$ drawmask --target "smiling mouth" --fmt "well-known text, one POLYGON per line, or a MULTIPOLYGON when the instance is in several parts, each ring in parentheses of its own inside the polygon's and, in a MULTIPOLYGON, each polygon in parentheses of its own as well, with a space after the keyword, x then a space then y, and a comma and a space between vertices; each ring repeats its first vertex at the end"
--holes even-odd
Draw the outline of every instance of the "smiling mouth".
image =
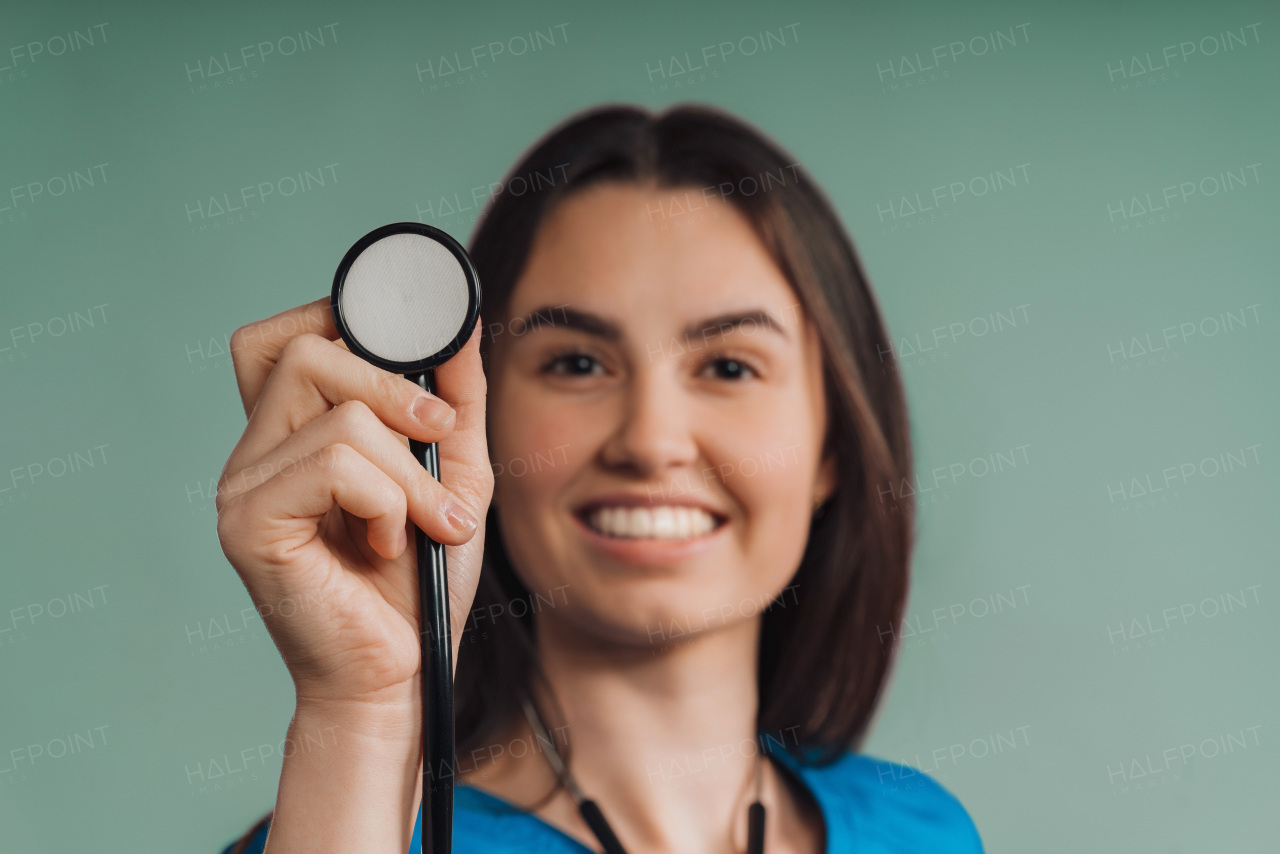
POLYGON ((587 508, 576 515, 595 532, 609 537, 630 539, 688 540, 713 532, 728 521, 699 507, 689 506, 658 505, 645 507, 625 506, 598 506, 587 508))

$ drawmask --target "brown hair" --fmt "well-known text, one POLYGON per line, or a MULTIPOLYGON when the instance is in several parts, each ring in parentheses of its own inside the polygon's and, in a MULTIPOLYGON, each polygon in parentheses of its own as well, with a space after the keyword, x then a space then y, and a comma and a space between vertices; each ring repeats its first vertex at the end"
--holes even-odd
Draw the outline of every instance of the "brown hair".
MULTIPOLYGON (((828 764, 862 743, 893 661, 894 643, 907 594, 915 515, 911 503, 894 499, 896 485, 913 478, 906 399, 895 366, 882 360, 892 348, 884 321, 854 246, 828 199, 797 160, 754 127, 716 108, 694 104, 676 105, 658 114, 634 105, 610 104, 589 109, 566 119, 533 145, 507 175, 475 231, 469 251, 483 287, 482 318, 501 323, 540 224, 559 201, 601 181, 642 183, 687 192, 673 193, 673 207, 714 196, 735 206, 748 220, 794 290, 820 338, 828 419, 824 449, 835 457, 837 489, 815 517, 801 562, 788 588, 794 599, 763 611, 758 673, 758 732, 794 733, 786 749, 804 763, 828 764)), ((533 640, 534 609, 524 607, 518 617, 510 603, 531 597, 510 566, 491 505, 480 584, 471 614, 505 614, 485 625, 486 638, 463 638, 454 681, 457 756, 485 749, 521 715, 520 698, 541 673, 533 640)), ((487 365, 494 339, 484 334, 480 350, 487 365)), ((469 620, 465 635, 480 630, 469 620)))

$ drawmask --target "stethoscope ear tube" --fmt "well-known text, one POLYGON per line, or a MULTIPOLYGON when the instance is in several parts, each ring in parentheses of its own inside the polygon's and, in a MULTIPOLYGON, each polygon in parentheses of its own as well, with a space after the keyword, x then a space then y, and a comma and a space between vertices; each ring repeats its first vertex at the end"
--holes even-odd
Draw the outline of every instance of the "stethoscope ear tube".
MULTIPOLYGON (((452 771, 454 762, 453 672, 446 558, 444 547, 415 526, 415 542, 417 553, 420 619, 423 763, 423 804, 420 842, 422 854, 451 854, 454 783, 452 771)), ((410 451, 436 480, 440 481, 438 445, 410 439, 410 451)), ((430 394, 435 394, 434 370, 407 376, 430 394)))
POLYGON ((594 801, 589 799, 583 799, 578 805, 581 816, 603 846, 605 854, 627 854, 598 807, 594 801))

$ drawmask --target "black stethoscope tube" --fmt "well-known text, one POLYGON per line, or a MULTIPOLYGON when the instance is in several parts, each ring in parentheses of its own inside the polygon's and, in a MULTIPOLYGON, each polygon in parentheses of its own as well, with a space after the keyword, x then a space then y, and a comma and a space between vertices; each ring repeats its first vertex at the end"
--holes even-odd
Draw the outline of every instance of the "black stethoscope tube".
MULTIPOLYGON (((445 549, 415 526, 420 614, 421 682, 423 713, 423 803, 420 843, 422 854, 450 854, 452 838, 454 738, 453 693, 451 636, 445 549), (444 769, 439 775, 433 773, 435 769, 444 769)), ((437 443, 426 443, 410 439, 410 448, 415 457, 439 483, 440 477, 437 443)), ((433 371, 407 376, 430 394, 436 394, 433 371)))

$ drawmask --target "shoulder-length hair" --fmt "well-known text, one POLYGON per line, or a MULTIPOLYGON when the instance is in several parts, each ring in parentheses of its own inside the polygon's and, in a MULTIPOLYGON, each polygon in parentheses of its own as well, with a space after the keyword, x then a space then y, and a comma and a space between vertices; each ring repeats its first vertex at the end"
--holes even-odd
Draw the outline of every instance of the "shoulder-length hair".
MULTIPOLYGON (((812 524, 806 551, 786 593, 762 614, 758 683, 759 732, 794 734, 783 743, 799 760, 827 764, 861 743, 887 678, 908 586, 914 519, 911 504, 893 499, 912 475, 909 427, 905 400, 886 327, 855 248, 825 195, 797 160, 749 124, 718 109, 696 104, 678 105, 657 114, 633 105, 609 104, 572 115, 534 144, 507 174, 474 233, 469 250, 483 286, 482 316, 499 329, 540 225, 558 203, 589 186, 606 181, 639 183, 671 190, 670 200, 649 211, 656 227, 683 227, 678 218, 713 199, 727 202, 743 213, 796 293, 821 342, 828 420, 824 450, 835 455, 838 486, 812 524)), ((532 630, 537 608, 509 564, 492 506, 486 528, 485 557, 473 615, 504 614, 482 626, 489 637, 464 639, 457 664, 455 688, 457 755, 485 749, 521 712, 519 697, 540 674, 532 630)), ((485 333, 480 348, 487 365, 495 338, 485 333)), ((481 631, 468 620, 468 633, 481 631)))
MULTIPOLYGON (((796 159, 750 124, 711 106, 682 103, 657 114, 634 105, 608 104, 576 113, 543 135, 510 170, 484 212, 468 248, 484 290, 481 316, 500 325, 540 225, 559 201, 602 181, 639 183, 672 190, 671 200, 650 214, 681 228, 676 218, 713 198, 734 205, 747 219, 794 290, 820 339, 828 417, 824 452, 835 455, 837 486, 813 521, 802 561, 782 596, 762 612, 758 675, 758 731, 806 764, 828 764, 862 743, 890 672, 909 582, 909 565, 914 539, 914 510, 901 485, 912 482, 911 444, 905 398, 890 337, 857 252, 827 197, 796 159)), ((533 638, 536 603, 510 566, 491 504, 479 587, 462 641, 455 676, 456 757, 487 753, 522 714, 520 699, 542 675, 533 638)), ((238 853, 270 818, 268 813, 231 849, 238 853)), ((488 365, 494 338, 482 332, 481 356, 488 365)))

